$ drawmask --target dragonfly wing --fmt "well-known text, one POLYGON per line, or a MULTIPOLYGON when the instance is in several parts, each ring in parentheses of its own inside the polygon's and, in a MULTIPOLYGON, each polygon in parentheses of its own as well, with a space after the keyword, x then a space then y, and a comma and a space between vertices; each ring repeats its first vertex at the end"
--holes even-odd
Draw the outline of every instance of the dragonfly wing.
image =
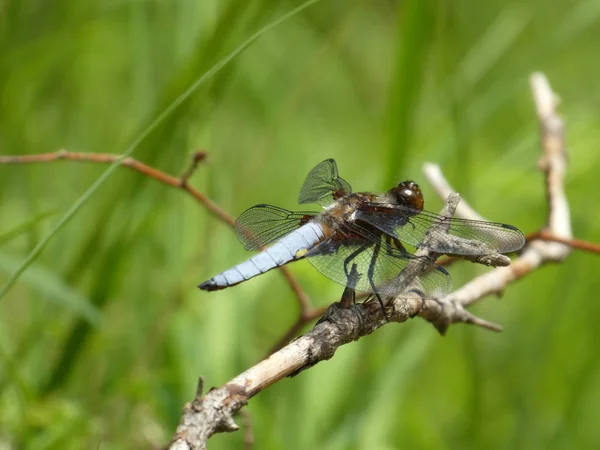
POLYGON ((431 237, 428 249, 440 253, 452 254, 479 255, 494 253, 505 253, 518 250, 525 244, 525 236, 516 227, 506 224, 446 217, 426 211, 411 208, 400 205, 389 205, 385 206, 375 203, 371 203, 362 207, 356 215, 356 219, 367 223, 389 235, 414 246, 421 247, 426 234, 430 233, 431 237))
POLYGON ((263 204, 259 204, 247 210, 239 216, 235 222, 234 226, 238 239, 243 243, 246 250, 257 250, 271 243, 288 234, 310 221, 318 213, 312 212, 295 212, 274 206, 263 204))
POLYGON ((339 176, 337 166, 334 159, 327 159, 319 164, 310 171, 300 191, 298 202, 299 204, 316 203, 325 206, 330 204, 337 199, 353 192, 349 183, 339 176))
POLYGON ((378 293, 387 296, 393 296, 408 291, 414 291, 426 298, 441 298, 451 290, 451 279, 447 271, 431 262, 427 270, 407 282, 406 278, 402 278, 402 272, 415 257, 407 252, 396 249, 382 242, 378 244, 369 239, 344 240, 333 237, 326 240, 308 252, 306 256, 309 262, 321 273, 339 284, 350 287, 358 291, 378 293))

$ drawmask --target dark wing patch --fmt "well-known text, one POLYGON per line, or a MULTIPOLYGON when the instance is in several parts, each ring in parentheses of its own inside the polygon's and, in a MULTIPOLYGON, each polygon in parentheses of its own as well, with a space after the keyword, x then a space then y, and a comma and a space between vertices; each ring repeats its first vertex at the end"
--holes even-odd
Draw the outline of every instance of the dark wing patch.
POLYGON ((240 215, 235 222, 234 226, 238 239, 243 243, 246 250, 257 250, 269 244, 290 233, 306 223, 318 214, 314 212, 295 212, 274 206, 265 204, 261 204, 250 208, 240 215))
POLYGON ((518 250, 525 244, 525 238, 522 232, 510 225, 499 223, 444 217, 427 211, 415 209, 400 205, 383 205, 375 203, 362 205, 356 215, 356 220, 370 224, 386 234, 417 247, 421 246, 423 239, 429 231, 434 238, 428 249, 438 253, 480 255, 496 252, 505 253, 518 250), (443 224, 439 229, 433 225, 443 224), (448 232, 443 231, 447 225, 448 232))
POLYGON ((319 164, 310 171, 300 191, 298 202, 300 204, 315 203, 326 206, 341 197, 352 193, 351 186, 343 178, 339 177, 337 166, 335 160, 331 159, 327 159, 319 164))

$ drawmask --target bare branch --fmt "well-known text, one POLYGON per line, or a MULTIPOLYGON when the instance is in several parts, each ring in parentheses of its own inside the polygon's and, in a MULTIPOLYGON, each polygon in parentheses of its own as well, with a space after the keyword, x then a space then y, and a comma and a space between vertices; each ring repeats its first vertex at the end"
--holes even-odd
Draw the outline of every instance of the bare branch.
MULTIPOLYGON (((566 167, 566 151, 564 147, 563 123, 555 111, 557 96, 552 92, 545 76, 539 73, 531 75, 531 84, 540 122, 543 155, 540 166, 545 174, 549 209, 547 227, 549 233, 559 239, 571 240, 571 227, 569 210, 566 196, 564 192, 564 175, 566 167)), ((498 268, 476 278, 439 301, 445 306, 450 304, 455 310, 458 305, 465 307, 470 305, 490 294, 499 294, 512 282, 518 280, 545 263, 562 261, 570 252, 570 247, 559 243, 539 240, 529 243, 520 256, 510 266, 498 268)), ((424 168, 425 174, 438 192, 443 195, 451 188, 438 167, 428 163, 424 168)), ((462 217, 470 219, 482 219, 472 208, 464 208, 461 212, 462 217)))
MULTIPOLYGON (((120 165, 134 170, 142 174, 175 188, 184 190, 199 202, 212 214, 220 220, 232 226, 235 219, 226 212, 202 193, 185 183, 181 179, 168 174, 136 160, 133 158, 129 157, 121 160, 120 165)), ((60 150, 56 152, 31 155, 26 155, 6 156, 0 155, 0 164, 46 163, 63 160, 109 164, 111 164, 121 159, 121 155, 101 153, 75 152, 64 150, 60 150)))
MULTIPOLYGON (((439 165, 432 163, 425 163, 423 166, 423 171, 426 177, 440 198, 444 199, 456 191, 454 190, 444 176, 439 165)), ((462 200, 456 209, 455 215, 462 218, 473 220, 487 220, 481 216, 463 199, 462 200)))
POLYGON ((325 312, 327 308, 325 307, 318 307, 306 311, 300 315, 296 321, 285 333, 272 347, 267 354, 267 356, 270 355, 283 347, 293 339, 301 330, 304 325, 322 316, 325 312))
MULTIPOLYGON (((539 162, 540 169, 544 171, 546 179, 546 188, 549 207, 547 227, 555 236, 571 239, 572 235, 569 207, 564 187, 564 178, 567 162, 567 153, 565 145, 563 120, 556 113, 555 108, 559 102, 558 96, 553 92, 545 75, 541 73, 534 73, 530 78, 530 82, 541 130, 543 155, 539 162)), ((554 249, 556 258, 565 258, 570 252, 569 248, 564 245, 557 244, 554 249)))
MULTIPOLYGON (((203 398, 197 398, 185 407, 182 418, 170 447, 172 449, 205 449, 207 441, 213 433, 225 431, 235 431, 237 427, 231 418, 239 409, 246 405, 250 398, 283 378, 296 375, 320 362, 331 358, 340 346, 349 343, 369 334, 388 323, 377 302, 368 302, 344 307, 337 302, 330 306, 324 315, 311 331, 300 337, 245 372, 239 375, 220 388, 212 389, 203 398)), ((445 320, 452 321, 461 316, 461 321, 468 321, 464 311, 457 309, 453 312, 450 306, 442 308, 434 301, 423 302, 420 298, 403 298, 394 300, 388 309, 389 322, 403 322, 423 311, 432 319, 441 323, 445 320)), ((481 325, 496 330, 496 325, 480 322, 481 325)))
POLYGON ((243 421, 244 431, 244 450, 251 450, 253 447, 255 441, 254 436, 252 424, 252 419, 250 414, 247 409, 241 409, 240 412, 243 421))
MULTIPOLYGON (((181 178, 175 177, 129 157, 120 161, 120 165, 131 169, 172 187, 180 189, 189 194, 219 220, 233 227, 235 219, 219 206, 200 191, 189 185, 188 180, 198 166, 207 156, 205 151, 198 151, 193 154, 192 162, 181 178)), ((0 164, 16 164, 47 163, 62 160, 110 164, 120 160, 121 155, 99 153, 77 152, 72 152, 65 150, 60 150, 56 152, 30 155, 0 155, 0 164)), ((309 298, 287 267, 280 267, 279 269, 297 298, 304 316, 311 309, 311 303, 309 298)))
POLYGON ((574 249, 586 251, 597 254, 600 253, 600 244, 590 242, 578 239, 561 237, 553 235, 550 231, 545 229, 537 232, 531 233, 525 237, 527 241, 540 240, 557 242, 565 244, 574 249))
MULTIPOLYGON (((447 234, 451 222, 440 220, 440 222, 433 225, 431 230, 436 229, 443 233, 427 233, 420 247, 415 253, 416 258, 410 262, 398 277, 399 281, 393 284, 395 292, 405 293, 415 278, 431 269, 434 263, 441 254, 428 249, 443 247, 443 242, 435 242, 436 239, 454 239, 453 246, 462 246, 469 247, 470 242, 447 234)), ((425 301, 422 310, 418 311, 421 316, 431 322, 441 334, 445 333, 449 325, 456 322, 461 322, 473 324, 495 331, 501 331, 501 327, 478 317, 466 311, 460 303, 453 303, 446 300, 448 296, 438 302, 430 300, 425 301)), ((490 266, 506 266, 510 263, 510 259, 504 255, 493 253, 484 255, 470 256, 466 258, 474 262, 490 266)), ((458 208, 460 197, 455 193, 450 193, 440 216, 451 218, 458 208)), ((402 301, 405 294, 401 294, 398 300, 402 301)))
POLYGON ((189 179, 193 174, 197 168, 200 163, 206 160, 207 154, 205 151, 199 150, 193 153, 192 158, 190 164, 180 179, 180 183, 183 185, 186 185, 189 179))

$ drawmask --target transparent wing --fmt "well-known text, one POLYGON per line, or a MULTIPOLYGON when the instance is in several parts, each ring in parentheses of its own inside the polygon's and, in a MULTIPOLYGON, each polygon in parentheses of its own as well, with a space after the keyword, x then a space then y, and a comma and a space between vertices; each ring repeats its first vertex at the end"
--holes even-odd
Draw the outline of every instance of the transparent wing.
POLYGON ((274 206, 265 204, 259 204, 247 210, 239 216, 235 222, 234 226, 238 239, 243 243, 246 250, 257 250, 278 239, 288 234, 306 223, 318 214, 314 212, 295 212, 274 206))
POLYGON ((339 176, 335 160, 331 159, 327 159, 319 164, 310 171, 300 191, 298 202, 299 204, 316 203, 325 206, 330 204, 337 199, 351 193, 351 186, 343 179, 339 176))
POLYGON ((362 205, 356 215, 356 219, 369 224, 390 236, 394 237, 409 244, 419 247, 428 231, 432 233, 434 238, 428 249, 440 253, 478 255, 489 254, 494 252, 505 253, 518 250, 525 244, 525 238, 522 232, 515 227, 507 224, 444 217, 427 211, 415 209, 399 205, 384 205, 373 203, 362 205), (449 224, 448 232, 441 231, 432 226, 440 223, 449 224))
POLYGON ((441 298, 451 291, 451 278, 446 270, 430 262, 426 265, 429 269, 406 284, 402 276, 402 272, 415 257, 407 252, 393 248, 382 242, 378 244, 369 239, 339 240, 330 238, 309 251, 306 256, 309 262, 320 272, 332 280, 342 285, 351 287, 357 291, 378 293, 387 296, 397 295, 403 292, 413 291, 424 298, 441 298))

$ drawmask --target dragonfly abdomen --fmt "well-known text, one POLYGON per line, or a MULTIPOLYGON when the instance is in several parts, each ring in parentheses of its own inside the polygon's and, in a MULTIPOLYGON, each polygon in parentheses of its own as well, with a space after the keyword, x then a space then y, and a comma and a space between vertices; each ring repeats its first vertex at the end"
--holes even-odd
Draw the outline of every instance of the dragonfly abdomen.
POLYGON ((207 281, 199 285, 199 289, 210 291, 223 289, 240 283, 270 270, 301 258, 306 254, 308 250, 320 242, 325 238, 325 233, 321 225, 315 222, 309 222, 280 240, 260 253, 237 265, 219 274, 207 281))

